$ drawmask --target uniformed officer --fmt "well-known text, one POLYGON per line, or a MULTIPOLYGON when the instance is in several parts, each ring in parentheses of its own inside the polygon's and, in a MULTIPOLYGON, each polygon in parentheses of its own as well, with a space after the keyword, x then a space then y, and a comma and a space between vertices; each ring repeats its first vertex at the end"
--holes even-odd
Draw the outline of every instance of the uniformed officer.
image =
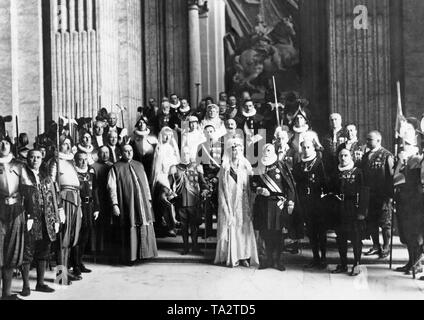
MULTIPOLYGON (((293 216, 294 210, 297 200, 294 180, 287 165, 279 161, 273 145, 268 143, 263 149, 262 163, 265 168, 264 173, 254 178, 252 184, 252 191, 257 193, 254 208, 254 224, 255 230, 259 230, 260 236, 265 241, 265 247, 266 257, 260 261, 260 269, 264 269, 273 267, 281 271, 285 271, 285 267, 280 259, 282 250, 283 235, 293 234, 295 229, 296 222, 299 222, 298 217, 293 216)), ((298 239, 298 236, 290 237, 298 239)))
POLYGON ((203 144, 199 145, 196 163, 201 164, 203 168, 204 177, 210 191, 209 196, 210 201, 206 203, 207 207, 206 211, 207 215, 206 220, 206 232, 207 236, 212 235, 213 221, 213 215, 217 215, 218 209, 218 188, 219 182, 218 175, 221 168, 223 151, 224 149, 224 139, 222 138, 215 140, 216 135, 215 126, 209 125, 204 128, 206 140, 203 144))
POLYGON ((351 273, 352 277, 360 273, 359 265, 361 261, 362 249, 362 240, 366 239, 366 223, 367 207, 369 199, 369 194, 368 189, 363 189, 363 182, 362 171, 356 167, 351 154, 349 150, 344 149, 339 152, 339 163, 337 172, 333 178, 334 179, 332 185, 339 201, 338 220, 336 223, 337 243, 340 256, 340 263, 332 273, 343 273, 348 271, 348 262, 347 258, 348 246, 348 240, 352 242, 354 257, 354 261, 351 273))
POLYGON ((364 177, 364 185, 370 187, 370 193, 369 214, 367 223, 368 229, 373 241, 373 247, 364 255, 379 255, 381 259, 388 257, 390 253, 391 223, 393 196, 394 157, 390 152, 381 146, 382 140, 382 136, 380 132, 376 131, 371 131, 367 137, 367 147, 371 150, 364 155, 361 165, 364 177), (379 233, 379 228, 382 228, 383 242, 383 248, 380 247, 379 233))
POLYGON ((58 170, 58 163, 53 158, 50 164, 50 177, 59 183, 60 195, 65 215, 65 220, 61 227, 60 240, 58 244, 57 261, 58 266, 64 267, 58 271, 59 281, 64 285, 69 285, 71 280, 81 280, 81 276, 74 276, 68 272, 70 249, 74 247, 78 244, 80 233, 82 217, 79 179, 73 162, 74 156, 72 152, 72 145, 70 139, 62 135, 59 140, 59 173, 58 170))
POLYGON ((198 227, 202 222, 200 212, 200 202, 202 198, 206 197, 207 192, 207 185, 203 177, 203 170, 202 166, 191 162, 190 150, 187 146, 182 149, 182 160, 180 164, 171 167, 169 177, 171 190, 164 190, 169 195, 168 200, 174 199, 177 212, 177 220, 180 220, 182 228, 182 234, 184 245, 184 249, 181 255, 186 255, 189 251, 189 228, 192 240, 192 253, 201 253, 198 243, 198 227))
POLYGON ((300 201, 306 224, 307 233, 313 252, 313 261, 306 267, 323 269, 327 267, 326 257, 326 247, 327 241, 326 234, 327 224, 326 214, 321 197, 327 191, 327 178, 324 167, 323 161, 317 152, 318 144, 315 140, 309 140, 302 141, 302 155, 301 162, 295 165, 293 172, 294 177, 297 184, 297 188, 300 201))
MULTIPOLYGON (((73 267, 73 273, 75 276, 79 276, 83 273, 89 273, 92 271, 86 268, 82 260, 89 241, 94 234, 94 221, 98 219, 99 215, 99 204, 96 177, 94 169, 88 165, 88 154, 80 152, 75 155, 76 169, 80 185, 80 191, 82 215, 82 222, 78 244, 72 249, 73 267)), ((91 247, 92 251, 96 250, 93 244, 91 247)))
POLYGON ((4 133, 0 132, 0 270, 2 282, 2 300, 20 300, 17 296, 11 294, 11 289, 13 270, 21 266, 23 261, 25 224, 25 220, 20 191, 20 180, 22 173, 22 166, 18 161, 14 159, 11 153, 11 148, 12 144, 9 137, 5 137, 4 133))

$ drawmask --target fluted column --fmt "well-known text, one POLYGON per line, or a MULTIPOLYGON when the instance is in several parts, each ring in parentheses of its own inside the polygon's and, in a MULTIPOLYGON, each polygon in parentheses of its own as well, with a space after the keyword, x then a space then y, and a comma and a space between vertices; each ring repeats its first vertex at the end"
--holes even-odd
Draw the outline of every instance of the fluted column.
MULTIPOLYGON (((42 50, 41 0, 0 0, 0 116, 8 115, 19 116, 19 128, 27 132, 32 141, 36 133, 36 118, 44 119, 43 57, 42 50)), ((11 137, 15 137, 15 123, 5 125, 11 137)), ((41 128, 44 122, 40 122, 41 128)))
POLYGON ((358 3, 354 0, 329 0, 329 23, 330 77, 330 111, 341 113, 346 123, 354 123, 358 125, 360 135, 363 139, 368 131, 377 129, 382 132, 385 146, 391 148, 393 135, 394 117, 394 112, 391 99, 391 71, 390 60, 391 56, 390 45, 390 0, 365 0, 360 3, 368 10, 368 28, 364 29, 356 27, 354 22, 358 15, 353 12, 358 3))
MULTIPOLYGON (((189 13, 188 17, 189 21, 189 40, 190 46, 189 50, 190 78, 189 84, 190 100, 192 107, 197 106, 197 95, 196 84, 200 83, 201 77, 201 62, 200 39, 199 10, 198 0, 189 0, 189 13)), ((201 97, 201 91, 200 94, 201 97)))

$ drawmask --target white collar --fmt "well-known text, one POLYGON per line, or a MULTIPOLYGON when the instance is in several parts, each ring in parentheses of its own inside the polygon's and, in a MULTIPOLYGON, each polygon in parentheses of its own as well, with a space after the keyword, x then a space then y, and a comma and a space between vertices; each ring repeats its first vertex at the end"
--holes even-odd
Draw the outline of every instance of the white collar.
POLYGON ((173 109, 177 109, 181 106, 181 102, 180 101, 176 104, 174 104, 170 103, 171 108, 173 109))
POLYGON ((314 153, 311 157, 305 158, 304 159, 303 155, 301 161, 304 162, 308 162, 313 160, 316 159, 317 155, 317 154, 315 151, 314 153))
POLYGON ((62 160, 72 161, 74 159, 74 155, 72 153, 68 154, 66 154, 59 152, 59 159, 62 160))
POLYGON ((352 160, 351 163, 344 167, 341 167, 339 164, 338 169, 340 172, 344 172, 352 170, 355 166, 354 162, 352 160))
POLYGON ((261 162, 263 165, 267 167, 272 165, 278 161, 278 156, 275 154, 271 155, 273 156, 267 157, 262 157, 261 162))
POLYGON ((150 133, 150 129, 146 129, 145 131, 135 130, 134 133, 136 136, 145 137, 149 135, 150 133))
POLYGON ((13 158, 13 156, 14 155, 10 154, 8 156, 1 158, 0 159, 0 164, 7 164, 11 162, 13 158))
POLYGON ((87 173, 88 171, 88 167, 84 169, 81 169, 76 166, 75 168, 78 174, 79 173, 87 173))
POLYGON ((190 112, 191 110, 190 106, 185 107, 187 108, 180 107, 179 110, 179 112, 183 114, 190 112))
POLYGON ((243 110, 242 115, 247 118, 252 117, 253 117, 257 114, 257 110, 255 109, 254 109, 249 113, 247 113, 247 112, 243 110))
POLYGON ((346 144, 352 144, 358 142, 358 139, 356 138, 352 140, 346 140, 346 144))
POLYGON ((378 151, 383 147, 380 146, 370 151, 370 153, 374 153, 378 151))
POLYGON ((83 147, 83 146, 79 144, 78 147, 78 149, 84 152, 85 153, 89 154, 93 152, 94 151, 94 147, 91 145, 90 145, 87 147, 83 147))
POLYGON ((304 125, 306 126, 298 127, 294 126, 293 129, 294 132, 300 134, 307 132, 309 129, 309 125, 304 125))

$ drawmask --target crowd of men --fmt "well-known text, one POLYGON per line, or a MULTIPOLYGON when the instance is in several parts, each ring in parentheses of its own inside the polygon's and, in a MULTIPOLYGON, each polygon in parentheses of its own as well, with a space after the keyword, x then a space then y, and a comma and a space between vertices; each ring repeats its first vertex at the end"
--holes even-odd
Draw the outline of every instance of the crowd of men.
POLYGON ((212 236, 214 219, 218 219, 216 263, 234 266, 285 269, 281 254, 284 250, 298 255, 301 241, 307 235, 314 258, 305 267, 323 269, 327 267, 327 231, 336 230, 340 262, 332 273, 348 273, 348 242, 352 243, 354 259, 350 275, 359 275, 362 253, 362 240, 371 238, 374 246, 364 255, 387 258, 390 253, 393 208, 395 203, 401 241, 408 247, 409 263, 396 270, 407 273, 423 271, 420 262, 423 250, 424 218, 424 166, 422 152, 420 122, 414 118, 406 118, 402 125, 402 150, 395 156, 382 146, 382 135, 377 131, 369 132, 366 141, 360 141, 355 124, 343 125, 341 115, 330 115, 330 132, 321 139, 312 127, 307 101, 292 93, 283 98, 280 105, 255 103, 246 91, 240 98, 221 93, 216 104, 211 97, 205 98, 196 109, 174 94, 162 100, 159 107, 155 99, 150 99, 147 107, 138 109, 139 116, 133 132, 118 126, 118 114, 101 109, 96 119, 79 119, 76 127, 70 121, 50 122, 47 132, 36 137, 34 147, 29 149, 27 134, 21 134, 14 142, 5 130, 0 131, 0 264, 3 299, 19 299, 10 292, 14 270, 20 269, 23 281, 22 297, 30 296, 29 273, 33 266, 37 272, 36 291, 50 293, 55 291, 44 283, 44 274, 52 259, 56 260, 58 284, 67 285, 82 279, 82 274, 92 272, 84 265, 84 254, 88 252, 116 257, 126 265, 158 256, 156 237, 176 237, 180 229, 183 241, 182 254, 202 254, 198 242, 200 225, 205 224, 205 238, 212 236), (384 242, 380 244, 380 228, 384 242))

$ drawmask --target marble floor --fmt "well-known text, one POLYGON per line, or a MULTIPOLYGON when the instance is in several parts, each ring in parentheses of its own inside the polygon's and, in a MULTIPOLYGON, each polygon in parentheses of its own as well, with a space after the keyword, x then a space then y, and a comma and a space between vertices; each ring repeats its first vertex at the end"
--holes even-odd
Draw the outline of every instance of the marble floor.
MULTIPOLYGON (((284 255, 288 271, 282 272, 272 269, 260 271, 255 269, 237 268, 233 269, 211 265, 207 259, 213 257, 213 250, 207 251, 205 261, 196 261, 194 257, 185 261, 173 261, 173 256, 177 257, 178 253, 171 250, 161 252, 163 258, 131 267, 111 266, 91 263, 87 265, 93 269, 93 273, 85 275, 83 281, 75 282, 70 287, 61 287, 54 284, 54 272, 48 272, 47 277, 48 283, 57 290, 52 294, 43 294, 35 292, 25 300, 190 300, 242 300, 329 299, 333 300, 348 299, 424 299, 424 281, 413 280, 411 276, 395 272, 388 267, 388 260, 381 260, 376 257, 365 258, 362 275, 355 277, 344 274, 333 275, 329 272, 338 262, 337 250, 330 244, 328 270, 305 271, 304 266, 311 254, 308 249, 303 250, 301 255, 294 256, 289 254, 284 255)), ((406 250, 397 243, 394 247, 394 268, 405 262, 406 250)), ((20 291, 21 281, 15 278, 13 287, 16 292, 20 291)), ((32 270, 31 277, 35 280, 35 272, 32 270)), ((31 283, 33 289, 35 284, 33 279, 31 283)))

